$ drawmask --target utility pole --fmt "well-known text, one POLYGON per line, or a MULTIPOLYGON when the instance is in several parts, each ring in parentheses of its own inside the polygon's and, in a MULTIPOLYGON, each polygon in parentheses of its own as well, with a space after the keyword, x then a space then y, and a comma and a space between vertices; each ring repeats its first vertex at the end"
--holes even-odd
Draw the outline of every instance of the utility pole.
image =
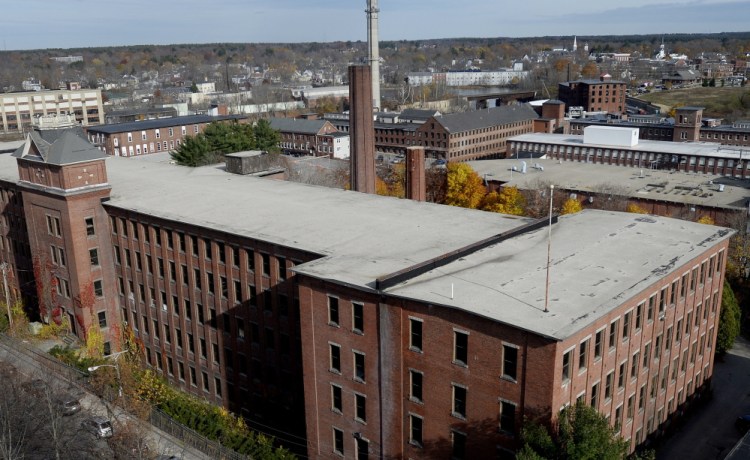
POLYGON ((7 311, 9 324, 12 328, 13 322, 12 318, 8 288, 7 279, 7 275, 8 263, 4 262, 0 264, 0 270, 2 270, 3 281, 4 289, 5 300, 7 311))

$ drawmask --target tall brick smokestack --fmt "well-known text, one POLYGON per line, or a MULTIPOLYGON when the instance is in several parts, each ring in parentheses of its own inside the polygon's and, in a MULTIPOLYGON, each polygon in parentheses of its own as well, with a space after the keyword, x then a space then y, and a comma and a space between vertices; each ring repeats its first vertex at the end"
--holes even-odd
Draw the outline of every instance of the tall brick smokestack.
POLYGON ((350 131, 351 146, 350 159, 350 172, 351 190, 375 194, 375 149, 373 115, 371 70, 368 65, 352 65, 349 69, 350 131))
POLYGON ((418 146, 412 146, 406 148, 406 198, 417 201, 426 201, 426 188, 425 165, 425 154, 424 147, 418 146))
POLYGON ((367 0, 367 7, 366 11, 367 15, 368 63, 371 67, 372 87, 372 95, 373 105, 376 109, 381 107, 380 94, 379 47, 378 19, 379 11, 378 0, 367 0))

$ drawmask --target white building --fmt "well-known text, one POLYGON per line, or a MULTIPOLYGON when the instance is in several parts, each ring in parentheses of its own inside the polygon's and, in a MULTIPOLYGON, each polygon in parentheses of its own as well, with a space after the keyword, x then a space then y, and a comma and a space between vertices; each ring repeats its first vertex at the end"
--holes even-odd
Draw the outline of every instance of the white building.
POLYGON ((444 81, 447 86, 485 86, 508 85, 526 79, 530 73, 523 70, 523 63, 515 63, 513 68, 509 68, 490 71, 454 71, 443 73, 417 72, 409 73, 407 77, 408 84, 413 87, 428 85, 434 82, 444 81))
POLYGON ((202 94, 206 94, 215 93, 216 91, 215 82, 204 82, 200 83, 194 83, 197 88, 198 92, 202 94))
POLYGON ((22 132, 30 126, 33 118, 42 115, 52 115, 73 114, 78 122, 84 126, 104 124, 104 116, 101 89, 80 89, 78 90, 59 90, 28 92, 0 93, 0 132, 5 133, 22 132))

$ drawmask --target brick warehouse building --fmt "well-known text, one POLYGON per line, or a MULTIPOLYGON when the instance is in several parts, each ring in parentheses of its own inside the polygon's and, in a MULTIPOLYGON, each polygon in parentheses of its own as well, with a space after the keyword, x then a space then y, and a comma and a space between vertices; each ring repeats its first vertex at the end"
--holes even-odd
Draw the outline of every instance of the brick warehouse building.
MULTIPOLYGON (((499 158, 504 155, 507 138, 520 134, 533 132, 534 120, 539 117, 527 103, 522 105, 504 106, 467 112, 432 116, 423 123, 375 123, 375 144, 378 152, 405 154, 408 146, 423 146, 427 158, 441 158, 450 161, 466 161, 484 158, 499 158)), ((349 133, 349 119, 332 118, 328 120, 340 131, 349 133)))
POLYGON ((625 92, 628 85, 624 82, 611 80, 607 74, 598 80, 579 80, 559 83, 558 88, 558 98, 565 103, 568 108, 573 107, 582 107, 585 112, 605 112, 617 114, 621 114, 625 112, 625 92))
POLYGON ((30 252, 45 251, 48 244, 65 250, 68 261, 56 276, 70 277, 72 298, 86 281, 102 275, 103 287, 90 321, 100 321, 99 311, 105 311, 105 334, 122 318, 144 342, 146 360, 175 386, 284 431, 306 435, 308 456, 359 458, 441 456, 482 458, 515 449, 524 416, 549 421, 560 408, 582 397, 608 415, 634 447, 673 418, 692 397, 709 382, 729 231, 716 227, 641 215, 589 211, 561 218, 552 225, 553 244, 549 312, 544 312, 545 222, 412 201, 228 174, 213 167, 195 169, 107 156, 60 133, 61 144, 41 155, 29 154, 45 144, 31 137, 15 157, 0 155, 0 198, 13 197, 3 208, 3 258, 17 269, 30 252), (60 226, 45 223, 51 211, 61 212, 60 226), (25 226, 31 249, 23 250, 23 232, 12 226, 25 226), (12 225, 8 210, 17 219, 22 208, 24 219, 12 225), (98 249, 95 266, 90 249, 98 249), (628 259, 618 257, 628 247, 628 259))
POLYGON ((130 157, 153 153, 173 151, 177 148, 185 137, 201 133, 210 122, 240 122, 247 119, 243 116, 231 115, 218 116, 200 115, 187 116, 155 119, 105 125, 87 128, 88 140, 97 147, 108 155, 130 157))
POLYGON ((746 147, 750 146, 750 121, 736 121, 731 124, 721 124, 715 119, 703 119, 703 107, 679 107, 674 110, 676 111, 674 123, 662 116, 631 116, 623 120, 607 120, 587 118, 570 120, 570 133, 582 135, 586 126, 601 126, 632 127, 639 128, 639 138, 649 140, 683 142, 690 142, 697 141, 731 146, 746 147))
POLYGON ((580 162, 630 167, 642 169, 660 169, 694 173, 716 174, 743 179, 750 178, 750 157, 740 148, 705 142, 683 142, 640 140, 632 145, 616 143, 616 133, 637 131, 639 128, 626 128, 595 126, 587 126, 583 136, 558 134, 526 134, 510 138, 507 143, 506 158, 527 158, 545 155, 549 158, 562 161, 580 162), (592 142, 585 133, 605 133, 592 142), (611 133, 610 138, 606 139, 607 133, 611 133))

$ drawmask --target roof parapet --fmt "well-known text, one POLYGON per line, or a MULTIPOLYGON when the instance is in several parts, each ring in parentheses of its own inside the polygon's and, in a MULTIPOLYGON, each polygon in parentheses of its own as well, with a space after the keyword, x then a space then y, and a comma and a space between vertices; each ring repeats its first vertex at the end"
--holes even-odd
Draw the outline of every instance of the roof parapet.
POLYGON ((507 231, 487 238, 423 262, 421 262, 393 273, 382 276, 376 279, 376 289, 383 290, 394 286, 400 283, 421 275, 429 271, 446 265, 468 255, 490 246, 521 235, 547 226, 558 222, 558 215, 553 215, 551 219, 547 216, 507 231))

